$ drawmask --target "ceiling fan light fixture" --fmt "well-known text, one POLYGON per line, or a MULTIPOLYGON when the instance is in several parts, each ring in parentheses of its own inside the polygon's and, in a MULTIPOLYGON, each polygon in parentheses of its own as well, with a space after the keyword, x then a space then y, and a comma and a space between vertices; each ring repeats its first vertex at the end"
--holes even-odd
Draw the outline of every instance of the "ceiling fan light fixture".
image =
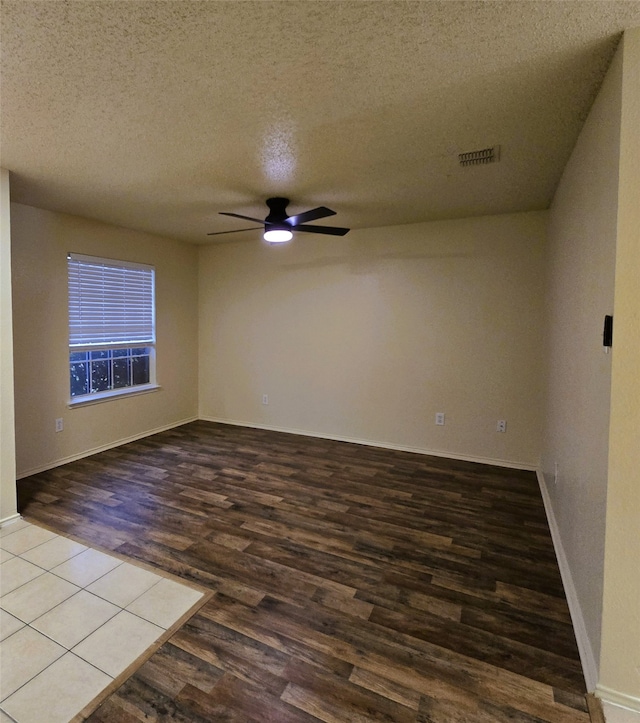
POLYGON ((283 243, 287 242, 291 240, 293 236, 291 230, 283 228, 270 228, 264 232, 263 236, 264 240, 272 244, 277 243, 283 243))

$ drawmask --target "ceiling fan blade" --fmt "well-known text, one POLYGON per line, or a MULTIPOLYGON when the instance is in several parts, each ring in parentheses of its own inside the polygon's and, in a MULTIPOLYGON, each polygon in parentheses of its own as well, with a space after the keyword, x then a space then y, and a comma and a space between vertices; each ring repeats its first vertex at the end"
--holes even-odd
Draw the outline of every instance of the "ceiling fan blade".
POLYGON ((264 219, 258 219, 251 217, 234 213, 224 212, 220 212, 220 215, 223 215, 241 219, 255 222, 260 224, 264 224, 264 219))
POLYGON ((288 218, 287 219, 287 223, 294 227, 307 222, 334 215, 336 214, 336 212, 326 207, 322 206, 288 218))
POLYGON ((293 229, 296 231, 300 231, 312 233, 325 234, 339 236, 343 236, 347 234, 350 229, 341 227, 320 226, 314 225, 298 225, 293 229))
POLYGON ((215 232, 207 233, 207 235, 218 235, 232 233, 241 232, 251 230, 263 229, 262 225, 261 227, 255 227, 239 229, 232 230, 219 232, 215 232))

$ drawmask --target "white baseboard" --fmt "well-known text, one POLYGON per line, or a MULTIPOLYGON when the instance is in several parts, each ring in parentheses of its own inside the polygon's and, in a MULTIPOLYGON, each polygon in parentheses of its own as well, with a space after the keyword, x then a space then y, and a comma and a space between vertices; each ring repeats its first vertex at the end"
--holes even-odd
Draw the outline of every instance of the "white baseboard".
POLYGON ((197 417, 191 417, 178 421, 134 435, 72 455, 20 472, 17 476, 18 480, 86 457, 156 434, 197 420, 197 417))
POLYGON ((583 614, 580 605, 570 569, 563 546, 560 534, 543 473, 539 468, 536 471, 554 547, 571 616, 586 685, 588 692, 595 692, 598 678, 598 668, 592 646, 588 636, 583 614))
POLYGON ((246 427, 329 440, 357 444, 374 447, 415 453, 425 455, 478 463, 514 469, 519 469, 529 471, 536 471, 535 465, 508 460, 454 454, 449 452, 401 445, 358 438, 345 437, 307 431, 298 429, 286 428, 214 417, 200 416, 200 420, 237 426, 246 427))
POLYGON ((17 521, 17 520, 21 519, 21 515, 17 512, 4 518, 0 519, 0 528, 1 528, 6 525, 10 524, 17 521))
POLYGON ((595 690, 595 695, 602 701, 607 723, 628 723, 640 723, 640 698, 621 693, 605 686, 598 684, 595 690))
POLYGON ((128 443, 181 425, 199 420, 285 433, 344 442, 427 455, 529 471, 535 471, 535 465, 510 460, 464 455, 459 455, 445 451, 399 445, 364 439, 322 434, 303 430, 273 426, 220 418, 201 416, 194 416, 103 445, 38 466, 20 471, 17 476, 18 480, 128 443))

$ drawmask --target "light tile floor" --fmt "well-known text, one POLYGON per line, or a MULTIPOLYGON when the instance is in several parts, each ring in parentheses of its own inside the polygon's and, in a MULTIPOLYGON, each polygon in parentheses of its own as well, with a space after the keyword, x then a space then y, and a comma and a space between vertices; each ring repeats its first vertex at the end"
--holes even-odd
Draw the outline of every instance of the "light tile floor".
POLYGON ((0 528, 0 722, 37 723, 68 723, 146 651, 201 599, 204 593, 24 521, 19 520, 0 528))

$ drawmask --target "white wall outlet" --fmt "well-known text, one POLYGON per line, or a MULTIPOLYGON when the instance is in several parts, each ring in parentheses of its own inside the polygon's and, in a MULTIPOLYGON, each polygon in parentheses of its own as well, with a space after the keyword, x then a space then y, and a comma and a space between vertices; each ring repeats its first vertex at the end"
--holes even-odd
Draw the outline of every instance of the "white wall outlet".
POLYGON ((500 433, 505 433, 506 431, 507 424, 506 420, 498 420, 497 424, 496 431, 500 433))
POLYGON ((262 397, 262 404, 264 405, 268 405, 269 401, 268 395, 267 394, 263 394, 262 397))
POLYGON ((436 413, 435 418, 435 424, 441 426, 445 425, 445 414, 443 413, 436 413))
POLYGON ((55 423, 55 431, 58 432, 62 432, 64 428, 63 418, 56 418, 55 423))

